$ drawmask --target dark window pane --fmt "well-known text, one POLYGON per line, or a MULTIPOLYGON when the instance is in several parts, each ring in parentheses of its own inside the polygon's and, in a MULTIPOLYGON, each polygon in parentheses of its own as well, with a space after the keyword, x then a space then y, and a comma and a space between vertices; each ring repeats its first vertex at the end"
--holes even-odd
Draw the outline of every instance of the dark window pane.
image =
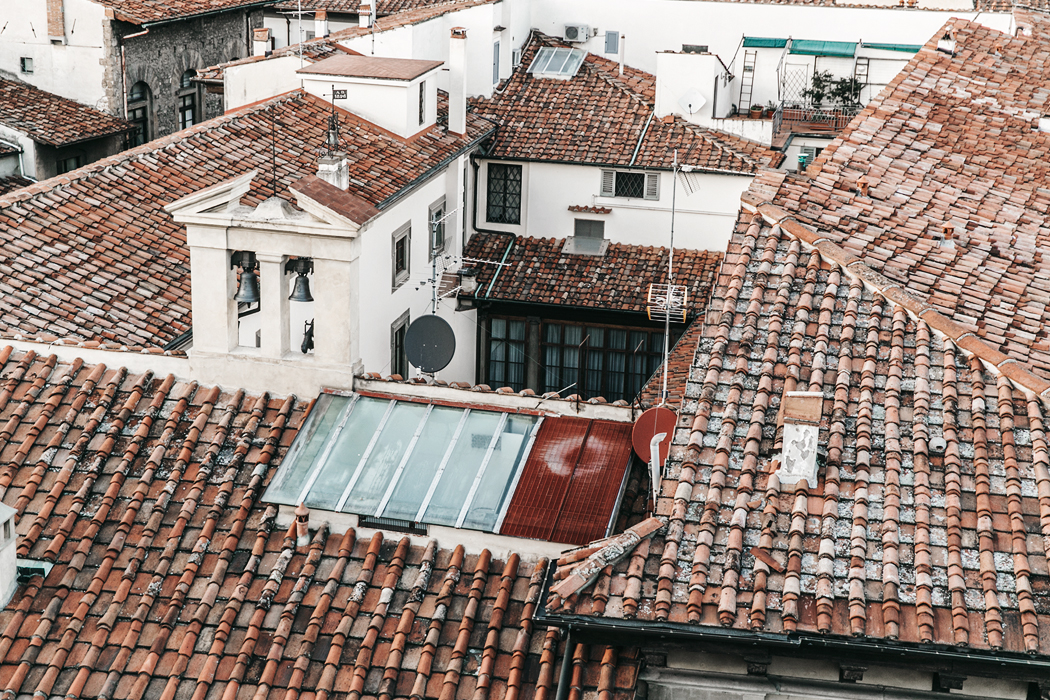
POLYGON ((518 165, 495 163, 490 163, 488 169, 487 220, 496 223, 516 224, 520 223, 521 192, 522 167, 518 165))
POLYGON ((517 391, 524 389, 525 373, 525 321, 494 318, 490 320, 490 335, 487 377, 486 382, 494 388, 508 386, 517 391))
POLYGON ((645 177, 644 173, 626 172, 616 172, 615 197, 643 198, 645 191, 645 177))

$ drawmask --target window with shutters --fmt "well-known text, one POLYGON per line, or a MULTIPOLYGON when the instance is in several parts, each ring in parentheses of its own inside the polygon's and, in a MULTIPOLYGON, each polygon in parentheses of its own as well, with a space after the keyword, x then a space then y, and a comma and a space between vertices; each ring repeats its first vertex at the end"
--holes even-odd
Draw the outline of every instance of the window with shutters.
POLYGON ((394 233, 392 239, 392 288, 396 289, 402 285, 410 278, 410 254, 411 232, 410 225, 405 225, 394 233))
POLYGON ((600 195, 604 197, 635 198, 654 200, 659 200, 659 173, 649 172, 603 170, 602 175, 600 195))
POLYGON ((522 166, 518 165, 498 163, 490 163, 488 167, 487 221, 495 223, 510 224, 520 224, 520 219, 522 184, 522 166))

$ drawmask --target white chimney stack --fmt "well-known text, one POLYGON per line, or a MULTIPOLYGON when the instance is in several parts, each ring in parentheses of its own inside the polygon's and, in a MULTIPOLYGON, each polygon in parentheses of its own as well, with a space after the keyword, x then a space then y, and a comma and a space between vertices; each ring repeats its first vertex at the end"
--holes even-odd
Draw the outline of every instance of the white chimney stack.
POLYGON ((370 4, 361 4, 358 11, 359 19, 359 27, 368 28, 372 26, 372 10, 370 4))
POLYGON ((467 30, 462 27, 455 27, 451 31, 449 58, 449 106, 448 131, 457 134, 466 134, 466 82, 467 30))
POLYGON ((348 166, 348 161, 345 153, 338 152, 323 156, 319 159, 317 177, 342 190, 347 190, 349 185, 348 166))
POLYGON ((315 11, 315 37, 326 37, 330 34, 328 22, 327 11, 322 9, 315 11))
POLYGON ((253 56, 263 56, 266 52, 271 50, 271 30, 268 28, 258 28, 253 30, 253 56))

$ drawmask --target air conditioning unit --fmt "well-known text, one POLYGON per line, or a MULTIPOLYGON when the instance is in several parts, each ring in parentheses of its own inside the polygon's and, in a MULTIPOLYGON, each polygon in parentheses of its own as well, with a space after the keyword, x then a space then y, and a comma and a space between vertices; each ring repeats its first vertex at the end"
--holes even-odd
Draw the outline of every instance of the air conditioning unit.
POLYGON ((591 38, 592 34, 592 28, 588 25, 570 24, 572 25, 565 25, 564 36, 565 40, 569 42, 585 42, 591 38))

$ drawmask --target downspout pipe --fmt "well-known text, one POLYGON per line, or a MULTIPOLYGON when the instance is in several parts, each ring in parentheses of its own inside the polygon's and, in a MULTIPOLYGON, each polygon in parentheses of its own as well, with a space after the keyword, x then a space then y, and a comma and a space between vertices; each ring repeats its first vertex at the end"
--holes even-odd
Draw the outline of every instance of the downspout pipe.
POLYGON ((570 625, 567 633, 564 652, 555 696, 555 700, 566 700, 570 688, 570 684, 572 661, 576 645, 572 626, 570 625))
MULTIPOLYGON (((473 172, 472 195, 472 227, 475 232, 490 234, 497 234, 510 237, 510 240, 502 258, 501 263, 505 262, 516 240, 517 236, 510 232, 479 228, 477 224, 478 210, 478 189, 479 171, 480 167, 476 158, 476 151, 469 156, 473 172)), ((494 274, 492 279, 486 289, 485 298, 488 298, 503 268, 502 264, 494 274)))

